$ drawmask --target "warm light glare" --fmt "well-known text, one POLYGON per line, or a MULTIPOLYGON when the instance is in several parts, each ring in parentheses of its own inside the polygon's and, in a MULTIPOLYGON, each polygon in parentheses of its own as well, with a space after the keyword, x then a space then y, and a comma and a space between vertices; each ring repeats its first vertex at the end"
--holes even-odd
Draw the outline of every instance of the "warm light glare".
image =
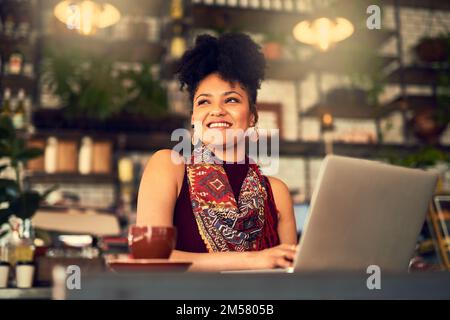
POLYGON ((330 46, 351 36, 354 32, 354 28, 351 22, 344 18, 337 18, 333 20, 322 17, 324 18, 319 18, 312 21, 303 21, 299 23, 294 27, 293 32, 294 37, 299 41, 308 44, 317 46, 320 50, 324 51, 328 50, 330 46))
POLYGON ((183 37, 174 37, 171 42, 171 46, 170 53, 171 51, 171 56, 175 58, 179 58, 182 56, 186 49, 186 43, 183 37))
POLYGON ((325 114, 324 114, 322 118, 322 122, 325 126, 329 126, 332 125, 333 121, 333 118, 331 114, 327 113, 325 114))
POLYGON ((68 29, 77 29, 80 34, 89 35, 95 33, 98 28, 104 28, 112 25, 116 23, 120 20, 120 12, 113 6, 109 4, 98 4, 92 1, 62 1, 54 7, 54 15, 62 22, 66 24, 68 29))

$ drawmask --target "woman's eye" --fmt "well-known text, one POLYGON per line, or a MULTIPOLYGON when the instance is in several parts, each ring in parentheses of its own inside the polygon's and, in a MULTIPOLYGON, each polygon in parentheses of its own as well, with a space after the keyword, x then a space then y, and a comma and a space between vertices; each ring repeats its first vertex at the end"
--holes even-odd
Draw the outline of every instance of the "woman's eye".
POLYGON ((202 100, 198 101, 197 105, 201 105, 210 102, 207 100, 202 100))
POLYGON ((239 103, 240 101, 239 99, 232 97, 226 99, 226 103, 230 102, 235 103, 239 103))

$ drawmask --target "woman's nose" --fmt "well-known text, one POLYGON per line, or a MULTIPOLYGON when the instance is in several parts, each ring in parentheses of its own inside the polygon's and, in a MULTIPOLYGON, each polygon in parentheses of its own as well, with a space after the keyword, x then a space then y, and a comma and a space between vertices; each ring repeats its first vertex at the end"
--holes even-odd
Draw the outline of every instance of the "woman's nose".
POLYGON ((211 111, 210 110, 210 115, 216 115, 214 116, 224 115, 225 113, 223 106, 219 103, 213 105, 211 111))

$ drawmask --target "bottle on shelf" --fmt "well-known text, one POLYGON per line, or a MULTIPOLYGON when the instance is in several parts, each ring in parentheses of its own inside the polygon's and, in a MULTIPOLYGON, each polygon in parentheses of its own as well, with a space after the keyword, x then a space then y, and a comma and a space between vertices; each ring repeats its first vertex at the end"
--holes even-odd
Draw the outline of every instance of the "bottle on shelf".
POLYGON ((25 109, 25 91, 22 89, 20 89, 18 95, 18 103, 16 108, 12 117, 14 127, 17 129, 23 129, 25 125, 26 110, 25 109))
POLYGON ((22 16, 19 21, 16 32, 17 38, 21 38, 23 39, 28 37, 30 32, 30 23, 27 17, 26 16, 22 16))
POLYGON ((14 31, 15 23, 14 18, 10 15, 6 17, 5 20, 3 27, 4 32, 5 36, 9 37, 13 37, 14 35, 14 31))
POLYGON ((11 74, 21 74, 23 65, 23 55, 21 52, 17 51, 16 51, 12 53, 9 59, 8 69, 8 73, 11 74))
POLYGON ((48 137, 47 142, 44 154, 44 168, 46 173, 55 173, 57 170, 57 152, 58 142, 56 138, 54 137, 48 137))
POLYGON ((11 92, 9 88, 6 88, 4 92, 2 108, 1 113, 2 115, 9 116, 11 117, 13 114, 13 112, 11 104, 11 92))
POLYGON ((34 233, 30 219, 22 219, 14 216, 9 219, 12 231, 7 243, 6 248, 7 253, 8 257, 8 261, 10 265, 15 266, 17 262, 21 261, 25 261, 29 262, 33 261, 34 253, 35 248, 33 243, 34 237, 34 233))
POLYGON ((79 159, 78 165, 79 173, 85 175, 91 173, 92 169, 92 162, 93 152, 93 142, 91 138, 89 137, 83 137, 79 153, 79 159))
POLYGON ((29 62, 25 62, 23 65, 22 71, 23 75, 28 77, 33 78, 34 76, 34 68, 33 64, 29 62))

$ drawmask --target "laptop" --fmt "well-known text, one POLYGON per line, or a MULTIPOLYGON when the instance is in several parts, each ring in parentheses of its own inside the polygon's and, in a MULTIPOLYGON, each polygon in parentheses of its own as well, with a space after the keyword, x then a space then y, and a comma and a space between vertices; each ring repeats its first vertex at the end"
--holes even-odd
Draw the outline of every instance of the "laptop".
POLYGON ((279 272, 283 273, 333 271, 365 271, 369 265, 378 265, 383 272, 407 272, 409 264, 435 188, 438 174, 433 172, 394 166, 374 161, 331 155, 327 155, 322 163, 318 178, 318 182, 314 190, 293 267, 285 269, 225 271, 222 273, 252 273, 279 272))

